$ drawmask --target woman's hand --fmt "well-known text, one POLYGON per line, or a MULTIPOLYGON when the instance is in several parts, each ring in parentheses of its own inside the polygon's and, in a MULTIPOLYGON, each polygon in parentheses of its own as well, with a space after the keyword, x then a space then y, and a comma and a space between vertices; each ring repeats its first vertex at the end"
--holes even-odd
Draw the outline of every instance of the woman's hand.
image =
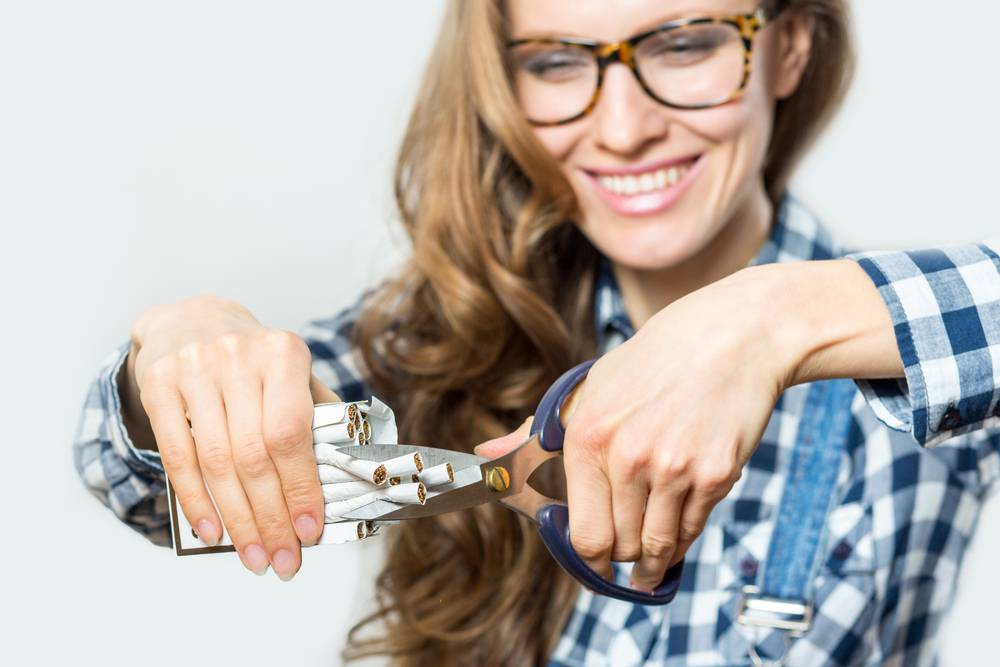
POLYGON ((133 325, 128 375, 149 421, 162 462, 187 519, 207 544, 217 543, 222 528, 208 492, 214 497, 225 526, 246 568, 262 575, 270 562, 279 578, 290 579, 301 565, 300 546, 317 542, 323 530, 323 500, 312 447, 311 429, 314 400, 311 388, 318 401, 337 401, 338 397, 311 378, 311 355, 305 343, 291 332, 265 328, 242 306, 210 295, 152 308, 141 315, 133 325))
MULTIPOLYGON (((632 587, 650 591, 660 583, 667 568, 680 560, 703 529, 711 509, 729 492, 758 443, 780 393, 792 384, 831 377, 892 377, 902 372, 891 324, 880 297, 865 274, 850 260, 762 266, 746 269, 692 293, 657 313, 629 340, 597 361, 561 410, 567 426, 564 442, 571 538, 575 550, 597 572, 610 579, 610 561, 634 561, 632 587)), ((484 456, 497 457, 520 443, 524 433, 487 442, 476 450, 484 456)))

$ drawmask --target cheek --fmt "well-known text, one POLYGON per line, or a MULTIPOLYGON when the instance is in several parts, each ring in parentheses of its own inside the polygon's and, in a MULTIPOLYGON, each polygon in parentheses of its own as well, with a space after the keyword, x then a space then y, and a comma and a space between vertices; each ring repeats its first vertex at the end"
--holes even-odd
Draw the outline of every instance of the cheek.
POLYGON ((578 123, 571 123, 567 125, 551 127, 534 127, 533 131, 536 137, 550 155, 562 165, 580 139, 581 131, 578 123))

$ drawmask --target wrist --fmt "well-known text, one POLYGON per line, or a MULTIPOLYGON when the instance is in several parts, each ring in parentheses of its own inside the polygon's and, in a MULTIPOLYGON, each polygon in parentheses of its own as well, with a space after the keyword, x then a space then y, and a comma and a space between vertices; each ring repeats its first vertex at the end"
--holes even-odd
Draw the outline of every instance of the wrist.
POLYGON ((778 347, 782 348, 786 371, 785 386, 835 378, 876 378, 902 376, 903 368, 896 345, 893 326, 882 298, 866 274, 852 260, 839 259, 768 265, 769 275, 766 284, 775 313, 771 318, 778 347))

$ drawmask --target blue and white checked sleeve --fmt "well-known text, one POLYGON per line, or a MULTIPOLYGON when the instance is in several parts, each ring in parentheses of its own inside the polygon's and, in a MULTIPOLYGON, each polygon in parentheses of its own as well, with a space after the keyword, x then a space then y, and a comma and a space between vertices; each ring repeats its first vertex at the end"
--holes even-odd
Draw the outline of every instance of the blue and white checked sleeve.
POLYGON ((1000 425, 1000 244, 999 240, 940 249, 910 251, 856 253, 846 256, 857 262, 873 281, 886 304, 893 323, 898 346, 905 368, 905 379, 857 381, 875 414, 890 428, 910 432, 921 445, 932 446, 960 434, 1000 425))
MULTIPOLYGON (((163 469, 158 452, 138 449, 134 445, 124 425, 117 380, 131 346, 127 341, 107 358, 89 390, 78 426, 73 447, 75 466, 86 488, 115 514, 123 522, 157 545, 172 546, 163 469)), ((362 295, 357 302, 331 318, 312 321, 299 332, 312 353, 314 375, 346 401, 362 400, 371 395, 362 371, 360 354, 351 343, 352 328, 371 290, 362 295)))

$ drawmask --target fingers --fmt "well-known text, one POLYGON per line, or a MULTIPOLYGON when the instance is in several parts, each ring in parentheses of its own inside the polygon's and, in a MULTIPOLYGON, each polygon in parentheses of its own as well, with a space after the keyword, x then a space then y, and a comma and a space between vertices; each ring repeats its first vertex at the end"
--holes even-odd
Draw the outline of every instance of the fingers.
POLYGON ((310 380, 309 387, 313 404, 341 402, 341 400, 339 396, 317 378, 313 375, 310 375, 310 380))
POLYGON ((652 591, 662 580, 663 576, 677 549, 681 509, 688 488, 680 483, 672 485, 660 485, 653 488, 649 496, 641 531, 641 555, 632 570, 631 579, 631 586, 639 590, 652 591))
POLYGON ((528 438, 533 418, 529 416, 515 431, 507 435, 487 441, 474 447, 473 451, 476 455, 491 459, 497 458, 505 454, 521 444, 528 438))
POLYGON ((152 366, 146 373, 149 380, 139 398, 149 419, 164 467, 168 472, 171 485, 185 515, 189 522, 197 531, 201 539, 209 545, 216 545, 222 534, 221 524, 202 478, 191 430, 185 417, 185 406, 175 383, 176 369, 173 365, 167 363, 152 366))
POLYGON ((313 545, 319 540, 324 524, 324 503, 312 443, 313 400, 310 391, 310 366, 308 356, 276 354, 265 375, 263 383, 264 402, 263 427, 266 446, 278 472, 285 501, 297 536, 303 545, 313 545))
POLYGON ((612 512, 611 488, 598 455, 601 450, 594 433, 582 433, 579 437, 571 424, 566 433, 564 448, 564 463, 566 472, 570 527, 570 540, 573 548, 592 570, 606 579, 613 580, 613 573, 610 563, 615 534, 612 512))

